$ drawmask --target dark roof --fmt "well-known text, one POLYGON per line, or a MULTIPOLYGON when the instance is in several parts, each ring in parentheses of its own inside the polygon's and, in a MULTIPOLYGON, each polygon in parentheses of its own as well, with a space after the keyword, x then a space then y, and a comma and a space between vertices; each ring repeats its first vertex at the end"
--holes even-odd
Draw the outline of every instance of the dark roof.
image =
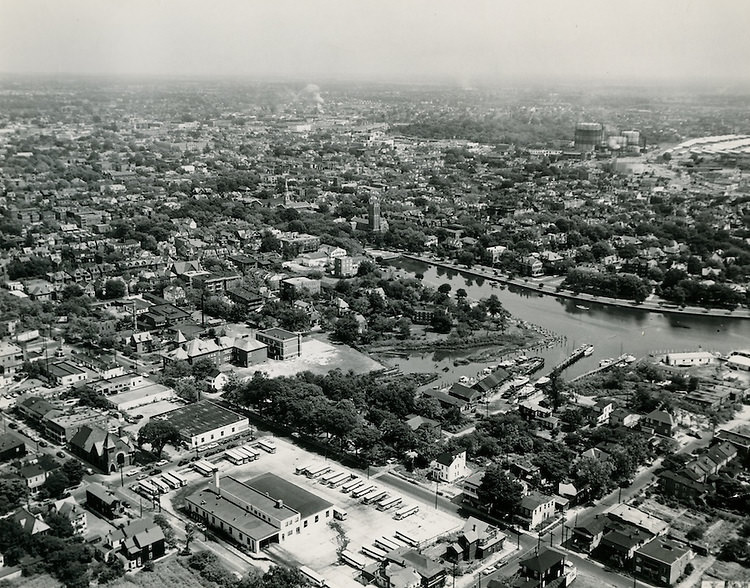
POLYGON ((171 423, 184 435, 193 436, 248 419, 241 415, 207 400, 202 400, 166 413, 166 421, 171 423))
POLYGON ((670 565, 685 555, 689 551, 675 542, 668 539, 657 538, 638 549, 636 553, 650 559, 670 565))
POLYGON ((438 455, 436 459, 437 463, 446 466, 450 466, 459 454, 460 455, 464 451, 459 451, 455 452, 444 452, 438 455))
POLYGON ((495 387, 506 380, 510 377, 508 372, 501 368, 499 368, 490 374, 476 383, 473 387, 482 392, 489 390, 495 387))
POLYGON ((10 434, 2 434, 0 437, 0 452, 4 452, 11 449, 15 449, 16 447, 25 445, 23 441, 10 434))
POLYGON ((602 541, 625 550, 629 550, 636 546, 641 544, 652 535, 633 527, 630 527, 622 530, 616 529, 610 531, 603 536, 602 541))
POLYGON ((410 548, 399 548, 388 553, 387 559, 405 567, 409 566, 413 567, 420 576, 427 579, 432 578, 439 574, 444 572, 445 568, 437 562, 426 556, 410 548))
POLYGON ((284 504, 300 513, 301 517, 306 518, 329 508, 333 505, 326 500, 274 474, 266 473, 244 482, 244 484, 262 493, 266 493, 276 500, 282 500, 284 504))
POLYGON ((258 332, 257 335, 260 335, 276 339, 283 340, 296 339, 298 334, 279 328, 271 328, 266 330, 258 332))
POLYGON ((551 549, 544 549, 541 553, 525 560, 520 561, 519 565, 528 570, 538 572, 545 572, 560 562, 564 561, 565 557, 563 554, 551 549))
POLYGON ((111 505, 115 503, 119 502, 119 499, 107 489, 103 486, 97 483, 91 483, 86 487, 87 498, 89 494, 97 498, 104 503, 111 505))

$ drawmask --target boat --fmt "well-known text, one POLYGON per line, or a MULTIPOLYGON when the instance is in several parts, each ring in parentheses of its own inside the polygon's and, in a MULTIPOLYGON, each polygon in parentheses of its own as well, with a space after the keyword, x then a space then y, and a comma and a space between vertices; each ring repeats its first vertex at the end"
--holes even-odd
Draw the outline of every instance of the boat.
POLYGON ((637 358, 634 356, 629 354, 625 354, 622 358, 624 362, 628 364, 631 363, 635 362, 637 358))
POLYGON ((593 354, 594 350, 594 346, 593 345, 588 345, 585 349, 584 348, 583 355, 587 357, 593 354))
POLYGON ((581 310, 586 311, 590 310, 590 307, 583 305, 577 305, 579 304, 575 305, 577 309, 581 310))
POLYGON ((601 360, 600 359, 599 366, 601 368, 608 367, 612 365, 615 361, 615 359, 611 358, 606 358, 601 360))

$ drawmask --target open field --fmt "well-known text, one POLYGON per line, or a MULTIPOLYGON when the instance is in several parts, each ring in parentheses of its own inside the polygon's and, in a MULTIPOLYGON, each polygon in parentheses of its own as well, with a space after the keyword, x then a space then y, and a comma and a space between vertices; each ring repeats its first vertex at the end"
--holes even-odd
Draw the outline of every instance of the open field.
MULTIPOLYGON (((244 481, 266 472, 271 472, 329 501, 335 506, 346 510, 348 514, 347 520, 339 521, 349 543, 347 548, 357 553, 363 545, 371 545, 376 538, 382 536, 392 537, 397 529, 421 541, 429 542, 441 535, 454 530, 463 524, 462 519, 449 513, 435 510, 433 505, 404 495, 399 491, 373 477, 367 482, 395 496, 401 496, 405 505, 417 504, 421 508, 419 512, 399 522, 393 518, 393 511, 379 512, 374 505, 363 505, 359 500, 341 492, 340 487, 334 489, 295 473, 295 468, 303 466, 327 465, 336 471, 349 473, 367 481, 367 475, 345 467, 302 449, 282 438, 273 438, 278 449, 274 455, 262 452, 259 459, 248 464, 236 466, 223 459, 217 462, 222 476, 230 475, 244 481)), ((273 546, 273 553, 294 563, 301 563, 323 574, 334 588, 353 586, 354 570, 347 566, 339 565, 337 559, 337 532, 324 524, 298 536, 293 537, 280 546, 273 546)), ((209 480, 186 468, 179 470, 184 473, 190 483, 209 480)), ((175 493, 171 493, 166 496, 171 499, 175 493)))
POLYGON ((250 377, 256 372, 265 372, 269 377, 290 376, 301 372, 308 371, 323 375, 336 368, 340 368, 344 371, 352 370, 356 373, 365 373, 384 368, 381 364, 367 356, 346 345, 334 345, 322 339, 326 336, 317 335, 303 339, 300 357, 282 361, 269 360, 261 364, 245 368, 236 368, 236 372, 240 378, 250 377))
POLYGON ((713 564, 704 574, 702 578, 703 581, 714 579, 740 581, 750 581, 750 568, 744 567, 739 564, 731 562, 727 562, 716 560, 713 564))
POLYGON ((7 581, 3 584, 9 588, 61 588, 64 586, 58 580, 46 574, 43 574, 32 577, 21 577, 13 580, 7 581))

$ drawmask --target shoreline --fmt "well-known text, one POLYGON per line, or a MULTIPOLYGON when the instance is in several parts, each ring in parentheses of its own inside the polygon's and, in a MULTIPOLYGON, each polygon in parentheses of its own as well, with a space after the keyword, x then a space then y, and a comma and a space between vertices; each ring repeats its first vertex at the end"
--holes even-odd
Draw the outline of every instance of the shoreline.
POLYGON ((547 289, 545 282, 528 282, 523 279, 510 279, 505 276, 497 275, 473 268, 462 268, 451 263, 438 261, 412 254, 402 253, 401 257, 415 261, 500 283, 511 286, 515 286, 544 295, 587 303, 592 303, 647 312, 670 314, 678 316, 693 316, 736 319, 750 319, 750 309, 739 309, 732 311, 724 309, 706 309, 701 307, 687 306, 682 309, 662 306, 658 303, 647 300, 639 305, 634 302, 582 293, 578 294, 563 290, 559 291, 554 288, 547 289))

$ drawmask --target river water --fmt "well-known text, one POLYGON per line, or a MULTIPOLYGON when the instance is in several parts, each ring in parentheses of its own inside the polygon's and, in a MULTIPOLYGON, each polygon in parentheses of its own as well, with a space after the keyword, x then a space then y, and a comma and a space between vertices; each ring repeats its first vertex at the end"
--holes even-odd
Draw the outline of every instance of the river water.
MULTIPOLYGON (((569 355, 572 350, 584 343, 594 344, 595 350, 592 355, 582 359, 565 370, 564 377, 568 379, 596 368, 601 359, 617 357, 624 353, 640 357, 672 351, 691 351, 706 350, 726 353, 735 349, 750 348, 750 320, 662 314, 635 309, 626 309, 589 302, 584 303, 588 310, 578 309, 575 301, 558 298, 515 287, 493 288, 490 281, 461 273, 457 271, 407 259, 397 259, 388 263, 411 274, 424 274, 424 283, 436 287, 444 283, 450 284, 452 294, 460 287, 466 290, 470 299, 478 300, 495 294, 514 317, 536 324, 566 338, 560 343, 550 348, 546 347, 527 353, 544 357, 546 364, 542 374, 569 355)), ((409 358, 396 360, 403 371, 438 372, 442 376, 439 384, 450 384, 462 375, 475 376, 479 370, 495 361, 453 367, 453 360, 477 354, 478 349, 411 354, 409 358)))

